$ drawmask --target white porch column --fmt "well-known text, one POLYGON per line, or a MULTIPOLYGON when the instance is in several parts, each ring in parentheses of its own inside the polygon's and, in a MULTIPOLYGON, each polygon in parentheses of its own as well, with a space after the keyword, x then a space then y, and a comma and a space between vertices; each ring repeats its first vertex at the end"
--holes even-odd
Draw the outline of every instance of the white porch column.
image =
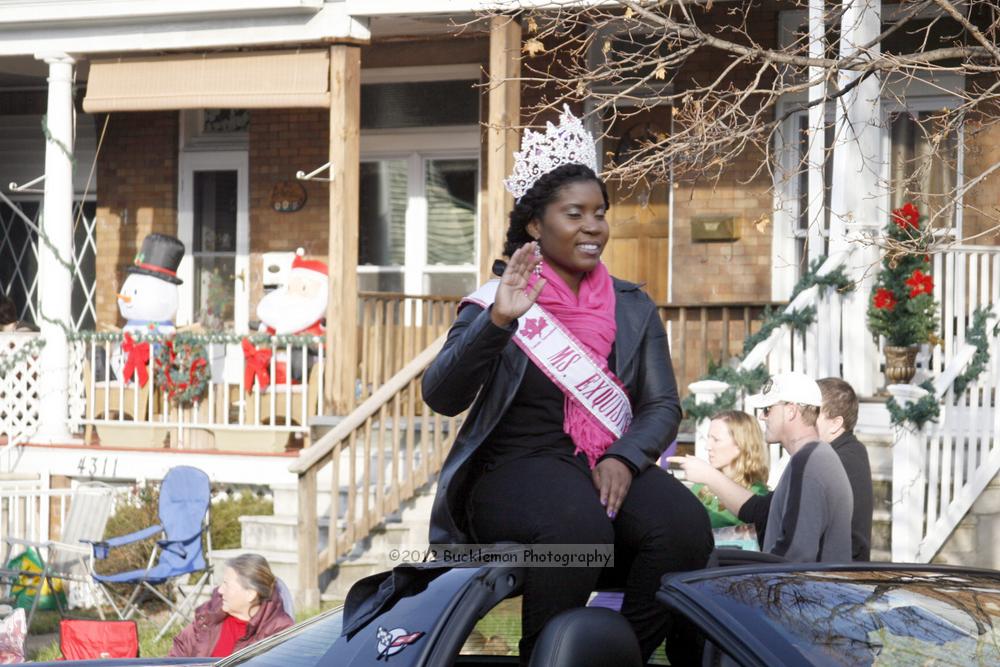
POLYGON ((35 56, 49 64, 47 115, 45 121, 48 131, 46 146, 44 194, 40 230, 46 239, 39 239, 38 248, 39 256, 38 285, 41 317, 38 323, 45 345, 41 350, 39 391, 41 399, 39 428, 33 442, 68 442, 71 438, 68 427, 68 384, 69 350, 66 332, 71 322, 72 273, 69 265, 73 255, 72 209, 73 199, 72 168, 73 136, 73 91, 74 59, 65 54, 46 54, 35 56))
MULTIPOLYGON (((856 281, 857 289, 843 302, 843 322, 866 323, 866 311, 874 276, 872 269, 880 259, 877 248, 864 240, 872 231, 882 227, 886 213, 882 205, 883 182, 880 144, 881 134, 880 78, 876 75, 871 75, 835 102, 836 122, 833 164, 834 174, 832 191, 830 236, 831 254, 853 244, 863 244, 852 257, 847 268, 848 276, 856 281)), ((843 348, 851 354, 845 354, 844 379, 851 383, 859 395, 871 395, 875 390, 878 352, 867 326, 852 326, 843 329, 843 348)), ((881 0, 845 0, 841 26, 840 57, 845 58, 860 52, 863 45, 873 41, 880 32, 881 0)), ((845 69, 840 72, 838 82, 840 90, 857 82, 860 72, 845 69)), ((862 62, 876 58, 881 51, 876 44, 860 57, 862 62)))

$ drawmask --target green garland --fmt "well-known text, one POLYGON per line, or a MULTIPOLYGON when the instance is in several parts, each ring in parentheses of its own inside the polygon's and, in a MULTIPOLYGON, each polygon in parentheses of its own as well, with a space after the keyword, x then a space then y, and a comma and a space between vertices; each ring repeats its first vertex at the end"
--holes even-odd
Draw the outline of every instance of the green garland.
MULTIPOLYGON (((786 325, 803 334, 815 321, 816 307, 809 307, 792 313, 786 313, 782 310, 765 309, 761 328, 755 333, 747 337, 744 341, 743 354, 747 354, 757 345, 768 338, 775 329, 786 325)), ((819 270, 827 258, 823 256, 815 259, 810 265, 809 269, 796 284, 789 301, 793 301, 802 292, 814 286, 818 286, 821 293, 831 288, 843 293, 853 290, 854 285, 844 272, 842 265, 822 276, 818 275, 819 270)))
POLYGON ((11 372, 30 357, 37 355, 44 346, 46 342, 42 337, 38 336, 28 341, 16 351, 9 355, 0 355, 0 377, 4 377, 11 372))
POLYGON ((791 300, 803 291, 813 286, 819 286, 821 294, 827 289, 832 288, 839 292, 844 293, 853 290, 854 284, 844 272, 842 265, 824 275, 818 275, 819 270, 828 257, 822 256, 816 258, 810 265, 808 271, 802 276, 793 289, 791 300))
POLYGON ((905 422, 911 422, 919 431, 928 422, 937 423, 940 412, 940 407, 934 384, 930 379, 918 385, 929 393, 917 401, 912 402, 905 407, 900 406, 893 396, 886 400, 886 406, 889 412, 891 423, 895 426, 900 426, 905 422))
MULTIPOLYGON (((739 367, 710 364, 709 372, 699 380, 715 380, 725 382, 731 386, 709 403, 697 404, 695 396, 689 395, 682 402, 682 407, 688 417, 698 422, 722 411, 735 409, 739 392, 755 394, 769 377, 769 370, 762 364, 753 369, 745 370, 739 367)), ((786 326, 802 334, 816 321, 817 309, 811 306, 788 314, 782 310, 765 309, 761 329, 744 339, 743 358, 761 342, 767 339, 776 328, 786 326)), ((854 285, 840 266, 824 275, 817 275, 827 257, 818 257, 810 265, 809 269, 795 285, 790 300, 794 300, 801 292, 817 285, 821 293, 831 288, 843 293, 852 290, 854 285)))
POLYGON ((707 374, 702 380, 715 380, 728 383, 730 387, 720 394, 710 403, 697 403, 695 395, 689 395, 682 400, 682 407, 689 417, 698 422, 720 412, 736 408, 737 396, 739 391, 751 394, 756 393, 769 377, 769 372, 765 366, 760 365, 753 369, 748 370, 719 365, 712 365, 707 374))
POLYGON ((205 346, 199 342, 168 340, 156 346, 155 361, 156 383, 164 389, 173 404, 186 407, 202 400, 207 393, 210 373, 205 346))
POLYGON ((760 329, 752 335, 745 337, 743 351, 745 356, 752 350, 760 343, 767 339, 775 329, 786 325, 800 333, 805 333, 815 321, 817 310, 813 305, 791 313, 766 308, 764 312, 764 320, 760 329))
MULTIPOLYGON (((971 383, 975 381, 986 368, 990 358, 989 349, 989 337, 986 330, 987 320, 993 315, 992 306, 985 309, 979 308, 973 313, 972 324, 966 334, 966 341, 976 347, 976 351, 965 371, 956 377, 952 384, 952 395, 961 396, 971 383)), ((890 415, 890 421, 895 426, 900 426, 907 421, 911 423, 919 430, 928 422, 936 423, 940 414, 940 405, 933 382, 929 380, 921 384, 929 393, 918 401, 911 403, 904 408, 891 396, 885 403, 890 415)), ((996 336, 1000 330, 1000 324, 994 326, 990 336, 996 336)))
MULTIPOLYGON (((986 332, 986 322, 993 314, 992 306, 985 309, 979 308, 973 313, 972 324, 966 334, 966 342, 975 345, 976 351, 965 371, 956 377, 952 386, 953 395, 959 396, 963 394, 970 383, 974 382, 985 369, 989 361, 989 339, 986 332)), ((1000 325, 996 325, 993 330, 991 335, 996 336, 1000 325)))
MULTIPOLYGON (((134 341, 157 343, 170 340, 177 344, 240 344, 245 337, 257 344, 264 344, 275 347, 309 345, 322 345, 325 339, 321 336, 295 334, 271 335, 265 333, 243 334, 216 332, 195 333, 191 332, 177 332, 171 335, 159 334, 133 334, 134 341)), ((103 332, 81 331, 67 333, 68 339, 91 342, 122 342, 123 332, 103 332)))

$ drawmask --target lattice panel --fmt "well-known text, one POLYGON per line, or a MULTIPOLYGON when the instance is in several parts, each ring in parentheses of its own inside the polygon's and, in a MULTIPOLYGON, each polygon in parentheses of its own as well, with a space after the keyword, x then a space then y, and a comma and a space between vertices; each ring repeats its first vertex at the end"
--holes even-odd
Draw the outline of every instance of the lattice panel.
MULTIPOLYGON (((36 199, 11 202, 18 208, 0 204, 0 290, 21 305, 20 319, 38 323, 39 296, 37 284, 38 264, 38 237, 32 226, 38 227, 40 223, 39 203, 36 199), (31 221, 31 225, 26 223, 24 217, 31 221)), ((93 329, 96 319, 96 283, 95 279, 96 247, 96 204, 92 202, 75 201, 73 210, 74 230, 72 302, 72 321, 69 325, 75 330, 93 329)))
POLYGON ((69 406, 68 416, 70 432, 77 433, 83 430, 83 422, 86 412, 86 405, 84 367, 86 344, 82 341, 69 341, 69 350, 68 402, 69 406))
POLYGON ((18 209, 0 204, 0 289, 21 306, 20 319, 37 323, 37 270, 38 260, 37 235, 22 218, 26 217, 37 227, 38 221, 39 205, 37 201, 14 202, 18 209))
POLYGON ((24 334, 0 334, 0 365, 18 356, 23 358, 11 368, 0 375, 0 433, 6 434, 8 447, 27 441, 35 432, 38 426, 40 401, 38 384, 39 374, 39 358, 37 354, 25 355, 20 351, 39 335, 25 332, 24 334))

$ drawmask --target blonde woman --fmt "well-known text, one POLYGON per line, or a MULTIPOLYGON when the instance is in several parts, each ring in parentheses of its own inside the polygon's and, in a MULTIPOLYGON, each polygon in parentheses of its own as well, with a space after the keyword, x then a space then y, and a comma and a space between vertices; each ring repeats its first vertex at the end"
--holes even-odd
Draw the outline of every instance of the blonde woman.
MULTIPOLYGON (((724 411, 712 416, 708 433, 708 455, 711 466, 733 481, 757 495, 765 495, 768 491, 766 484, 768 469, 767 450, 761 429, 756 419, 749 414, 739 411, 724 411)), ((692 489, 705 506, 709 514, 713 529, 743 524, 733 511, 723 505, 715 494, 704 484, 695 484, 692 489)))

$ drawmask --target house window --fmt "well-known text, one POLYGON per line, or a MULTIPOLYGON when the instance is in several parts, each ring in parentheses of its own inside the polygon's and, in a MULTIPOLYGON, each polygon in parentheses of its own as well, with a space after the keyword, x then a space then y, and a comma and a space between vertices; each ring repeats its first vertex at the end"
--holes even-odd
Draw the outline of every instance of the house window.
MULTIPOLYGON (((911 101, 914 108, 894 109, 887 113, 883 137, 888 188, 887 210, 897 208, 909 201, 917 203, 925 214, 932 216, 937 233, 952 233, 961 238, 960 202, 954 199, 953 194, 961 182, 960 155, 961 131, 942 135, 935 119, 942 105, 940 101, 918 100, 911 101), (932 148, 934 141, 939 141, 937 149, 932 148)), ((824 134, 823 195, 824 216, 821 225, 813 225, 809 219, 808 160, 808 113, 804 111, 794 113, 789 121, 790 131, 784 134, 792 149, 786 173, 792 176, 785 181, 785 196, 792 223, 791 230, 795 245, 795 264, 804 272, 809 257, 828 254, 832 181, 832 146, 835 132, 833 109, 828 107, 824 134), (813 244, 819 244, 817 252, 809 252, 813 244)))
POLYGON ((825 125, 823 141, 823 219, 814 223, 809 218, 809 138, 808 134, 809 124, 808 112, 795 113, 792 120, 795 131, 794 141, 795 149, 793 167, 796 171, 793 194, 794 222, 793 232, 796 246, 796 262, 802 272, 807 271, 809 258, 828 254, 829 248, 830 210, 832 186, 832 153, 831 148, 834 137, 834 130, 832 117, 825 125))
POLYGON ((961 238, 960 221, 957 214, 959 207, 952 196, 959 183, 959 132, 943 133, 935 118, 940 112, 903 110, 889 113, 890 153, 889 159, 890 181, 890 208, 895 209, 910 201, 916 203, 923 213, 930 217, 934 229, 942 232, 954 230, 957 238, 961 238), (933 145, 935 140, 939 142, 936 151, 933 145))
POLYGON ((363 161, 361 165, 359 251, 359 288, 363 291, 404 292, 414 294, 465 295, 476 287, 476 235, 478 175, 478 160, 471 157, 435 157, 414 153, 404 158, 391 158, 363 161))
POLYGON ((413 295, 466 295, 477 285, 479 158, 481 139, 478 64, 426 67, 376 68, 362 71, 361 102, 361 152, 358 284, 361 291, 400 292, 413 295))
POLYGON ((474 124, 478 122, 479 100, 478 80, 447 80, 443 81, 417 81, 362 84, 361 89, 361 130, 396 128, 415 128, 474 124))

